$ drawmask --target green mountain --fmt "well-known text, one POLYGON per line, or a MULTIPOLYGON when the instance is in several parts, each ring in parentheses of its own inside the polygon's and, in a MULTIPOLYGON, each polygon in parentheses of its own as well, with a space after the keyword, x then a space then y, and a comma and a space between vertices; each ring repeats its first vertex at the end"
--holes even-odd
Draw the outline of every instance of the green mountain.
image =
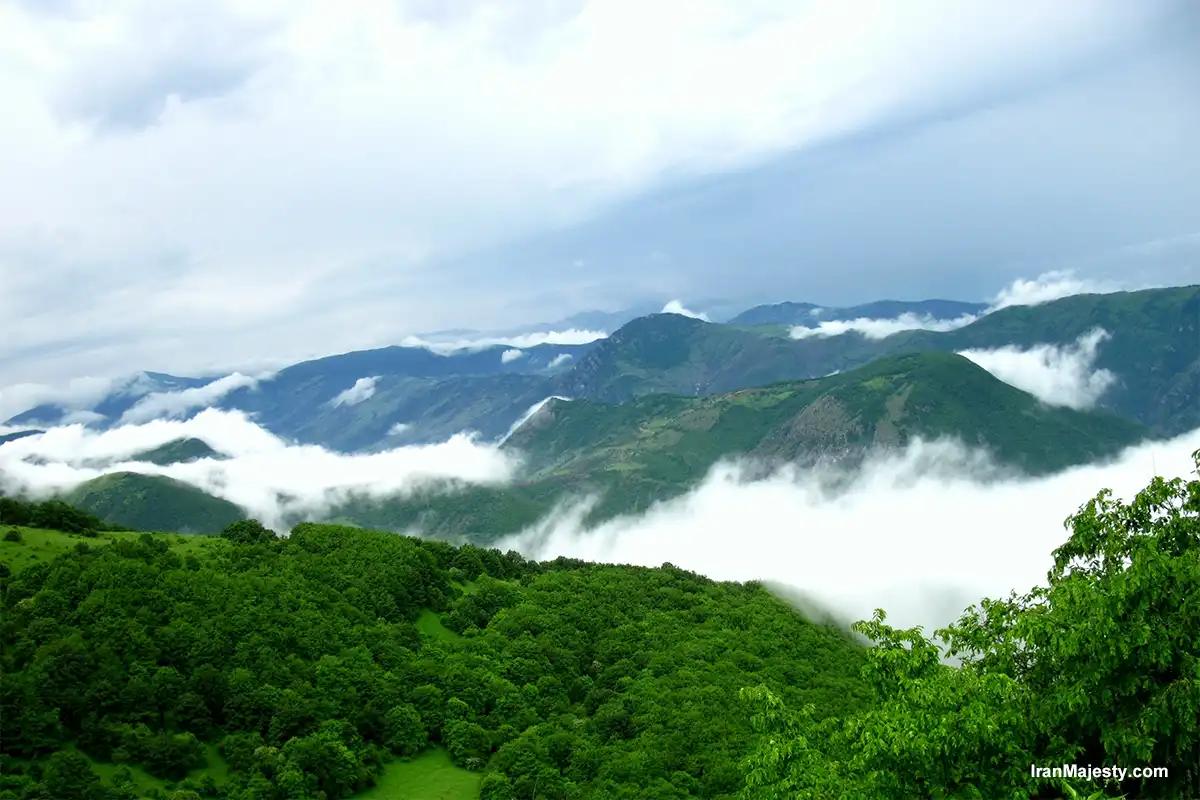
POLYGON ((810 378, 853 369, 887 355, 909 352, 1033 347, 1039 345, 1069 346, 1099 327, 1110 335, 1100 346, 1095 367, 1113 372, 1118 382, 1100 400, 1099 406, 1171 436, 1200 426, 1200 286, 1104 294, 1076 295, 1035 306, 1016 306, 997 310, 958 330, 943 332, 913 330, 874 340, 856 333, 793 340, 784 326, 744 327, 714 324, 676 315, 657 315, 634 320, 587 353, 575 368, 560 378, 556 395, 616 402, 651 393, 694 395, 714 394, 780 381, 810 378))
POLYGON ((126 472, 107 474, 90 480, 65 493, 62 500, 94 514, 107 523, 133 529, 185 533, 217 533, 230 523, 245 517, 244 512, 236 505, 208 494, 198 488, 167 477, 126 472))
POLYGON ((203 441, 195 438, 185 438, 171 441, 153 448, 143 451, 131 456, 129 460, 164 465, 187 463, 208 458, 219 459, 224 457, 203 441))
MULTIPOLYGON (((601 495, 592 520, 644 509, 656 501, 678 495, 697 483, 722 457, 744 455, 764 467, 785 462, 809 464, 827 460, 849 465, 871 452, 900 447, 915 438, 952 437, 992 453, 998 464, 1033 476, 1108 457, 1152 434, 1146 427, 1106 412, 1084 412, 1049 406, 999 380, 963 356, 937 351, 885 357, 850 372, 813 380, 783 382, 708 396, 644 395, 620 404, 585 400, 548 402, 507 440, 503 447, 524 453, 528 462, 520 483, 506 488, 466 487, 451 492, 430 490, 401 499, 350 498, 331 509, 329 520, 366 527, 399 530, 415 528, 446 537, 488 542, 538 521, 564 496, 595 491, 601 495)), ((235 506, 168 478, 124 473, 92 480, 73 491, 68 499, 110 523, 145 529, 214 533, 243 514, 235 506)))
POLYGON ((1005 384, 964 357, 950 353, 927 352, 883 358, 852 372, 815 380, 786 382, 707 397, 648 395, 620 404, 585 401, 549 401, 506 441, 504 447, 525 453, 529 469, 520 485, 499 489, 477 487, 450 495, 430 493, 403 501, 350 501, 331 512, 339 519, 366 526, 402 530, 414 525, 436 534, 485 541, 522 529, 546 514, 555 502, 570 493, 597 490, 603 493, 592 519, 643 509, 656 501, 682 493, 699 481, 723 456, 744 455, 763 465, 831 460, 850 464, 872 451, 899 447, 915 438, 953 437, 991 452, 998 464, 1035 476, 1108 457, 1150 435, 1148 428, 1105 412, 1085 412, 1046 406, 1030 395, 1005 384))
POLYGON ((819 347, 806 346, 808 342, 788 338, 786 329, 722 325, 673 314, 658 314, 632 321, 587 353, 573 369, 559 378, 555 394, 617 403, 646 394, 708 395, 790 379, 814 377, 866 362, 880 353, 877 343, 857 337, 842 337, 821 342, 819 347))

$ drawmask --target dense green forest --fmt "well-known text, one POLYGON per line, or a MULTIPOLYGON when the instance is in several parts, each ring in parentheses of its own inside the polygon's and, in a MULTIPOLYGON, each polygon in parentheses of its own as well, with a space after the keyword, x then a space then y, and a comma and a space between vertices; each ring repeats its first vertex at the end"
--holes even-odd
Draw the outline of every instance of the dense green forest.
POLYGON ((845 632, 807 622, 757 584, 718 583, 668 565, 653 569, 565 560, 534 564, 518 554, 308 522, 279 539, 252 520, 233 523, 220 537, 13 528, 0 538, 3 616, 0 698, 0 799, 64 800, 118 798, 332 800, 360 793, 401 765, 449 758, 443 769, 480 776, 457 796, 499 800, 542 798, 789 798, 1060 797, 1079 790, 1168 799, 1200 794, 1200 480, 1155 480, 1128 505, 1102 492, 1072 517, 1045 587, 1005 599, 984 601, 940 635, 962 666, 945 666, 941 646, 918 630, 893 630, 882 613, 855 626, 869 646, 845 632), (1035 778, 1029 767, 1065 764, 1167 767, 1169 775, 1112 784, 1035 778))

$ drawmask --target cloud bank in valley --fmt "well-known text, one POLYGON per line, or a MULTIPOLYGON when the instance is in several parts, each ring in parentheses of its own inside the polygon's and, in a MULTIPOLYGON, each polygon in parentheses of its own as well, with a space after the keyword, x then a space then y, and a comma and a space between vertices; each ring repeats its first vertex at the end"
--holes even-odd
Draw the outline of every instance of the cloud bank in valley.
POLYGON ((721 580, 759 580, 786 587, 843 620, 866 619, 876 607, 884 607, 894 625, 923 625, 930 631, 957 618, 962 610, 984 597, 998 597, 1044 583, 1053 550, 1067 539, 1062 521, 1103 487, 1128 500, 1157 473, 1169 477, 1189 475, 1193 470, 1188 454, 1200 447, 1200 429, 1173 440, 1134 447, 1110 463, 1080 467, 1037 481, 997 472, 982 455, 952 442, 914 443, 904 450, 872 458, 843 491, 831 494, 826 487, 827 472, 785 469, 764 480, 748 481, 736 463, 716 467, 701 486, 684 497, 659 504, 643 515, 618 518, 593 527, 584 526, 580 507, 567 508, 527 532, 498 543, 501 549, 512 547, 536 558, 573 557, 603 562, 658 566, 665 562, 721 580))
POLYGON ((356 494, 379 497, 405 494, 418 488, 457 482, 497 486, 510 480, 519 466, 518 458, 462 434, 435 445, 407 446, 365 455, 340 455, 315 446, 289 444, 250 421, 243 413, 208 409, 185 421, 163 420, 121 426, 101 433, 78 425, 61 427, 0 445, 0 484, 8 491, 26 492, 39 496, 68 489, 103 474, 125 471, 168 476, 230 501, 279 531, 291 516, 318 517, 332 505, 356 494), (197 437, 226 458, 163 466, 130 460, 134 455, 176 439, 197 437), (106 462, 102 468, 89 465, 106 462))
POLYGON ((164 417, 180 417, 194 410, 211 406, 231 392, 239 388, 256 387, 260 380, 268 379, 268 374, 254 377, 235 372, 202 386, 176 391, 149 393, 121 415, 120 422, 124 424, 147 422, 153 419, 164 417))
POLYGON ((1106 369, 1096 369, 1095 364, 1101 344, 1110 337, 1104 329, 1097 328, 1080 337, 1074 345, 1058 346, 1043 344, 1027 348, 1012 346, 988 350, 968 349, 959 353, 985 369, 1000 380, 1033 395, 1047 404, 1078 409, 1087 409, 1095 406, 1107 390, 1117 382, 1117 375, 1106 369))
POLYGON ((920 315, 913 313, 906 313, 895 318, 881 319, 869 318, 823 321, 814 327, 798 326, 793 327, 790 332, 791 339, 800 339, 836 336, 851 332, 856 332, 869 339, 882 339, 903 331, 920 329, 936 331, 949 331, 964 327, 979 318, 974 315, 965 315, 951 320, 937 319, 930 315, 920 315))
POLYGON ((500 345, 521 349, 544 344, 565 345, 576 345, 587 344, 607 337, 609 333, 602 331, 570 329, 561 331, 532 332, 507 336, 456 336, 452 337, 406 336, 398 343, 405 347, 421 347, 442 355, 458 352, 480 350, 500 345))

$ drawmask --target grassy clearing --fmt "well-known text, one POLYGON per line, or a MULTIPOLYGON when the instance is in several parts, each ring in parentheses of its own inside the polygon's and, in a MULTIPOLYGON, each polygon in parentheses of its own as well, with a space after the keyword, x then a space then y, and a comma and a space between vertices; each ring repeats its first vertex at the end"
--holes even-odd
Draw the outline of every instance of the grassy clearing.
POLYGON ((421 633, 449 643, 456 644, 462 641, 462 637, 444 626, 438 613, 428 610, 421 612, 415 625, 421 633))
MULTIPOLYGON (((155 789, 168 793, 174 784, 155 777, 137 765, 122 765, 96 761, 84 753, 94 771, 109 786, 115 786, 114 778, 123 767, 128 767, 134 786, 140 794, 146 794, 155 789)), ((215 744, 206 744, 204 750, 205 764, 189 771, 186 778, 199 780, 210 775, 219 787, 228 780, 229 768, 227 762, 220 754, 215 744)))
POLYGON ((428 750, 413 760, 405 761, 398 760, 387 763, 375 786, 356 796, 354 800, 476 800, 479 796, 480 776, 453 764, 448 753, 442 748, 428 750))
MULTIPOLYGON (((136 532, 104 532, 92 538, 51 530, 0 525, 0 560, 15 574, 35 564, 50 562, 56 557, 72 550, 82 542, 90 547, 104 547, 119 539, 135 539, 143 534, 136 532), (20 533, 21 541, 17 542, 3 540, 4 534, 13 528, 20 533)), ((226 546, 226 541, 215 537, 180 534, 151 534, 157 538, 166 539, 172 550, 182 556, 192 554, 199 556, 206 551, 226 546)))

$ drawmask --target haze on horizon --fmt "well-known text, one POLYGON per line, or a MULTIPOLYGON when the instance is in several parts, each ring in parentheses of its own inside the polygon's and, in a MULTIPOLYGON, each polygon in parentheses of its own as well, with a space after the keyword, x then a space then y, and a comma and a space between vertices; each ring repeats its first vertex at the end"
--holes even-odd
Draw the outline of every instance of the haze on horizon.
POLYGON ((43 383, 147 369, 182 374, 394 343, 422 331, 453 328, 498 329, 646 301, 722 297, 742 304, 792 299, 844 306, 886 297, 983 299, 1019 278, 1069 268, 1088 281, 1123 279, 1143 284, 1194 283, 1200 246, 1200 8, 1189 0, 1023 0, 986 7, 947 0, 737 3, 546 0, 522 4, 369 0, 349 6, 319 0, 158 4, 143 0, 25 0, 0 6, 0 181, 9 189, 0 205, 0 309, 7 329, 0 347, 0 385, 43 383))

